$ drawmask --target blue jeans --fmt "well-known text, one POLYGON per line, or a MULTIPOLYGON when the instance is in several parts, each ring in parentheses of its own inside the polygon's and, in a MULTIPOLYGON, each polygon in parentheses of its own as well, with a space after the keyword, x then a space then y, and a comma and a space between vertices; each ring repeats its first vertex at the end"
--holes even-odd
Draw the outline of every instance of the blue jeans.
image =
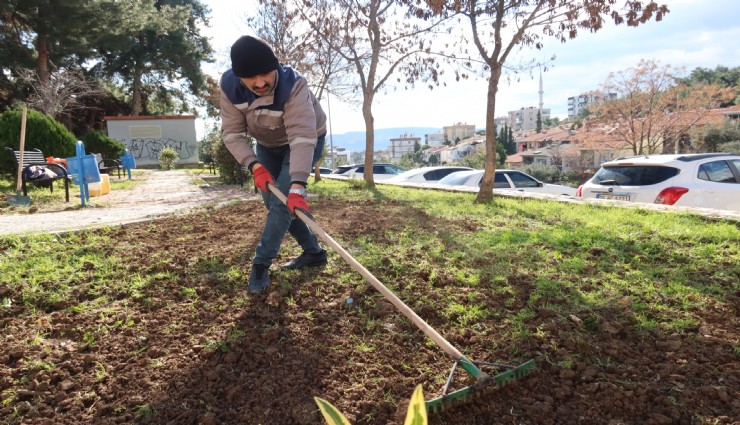
MULTIPOLYGON (((286 205, 270 192, 261 192, 268 213, 260 241, 257 246, 253 264, 262 264, 269 267, 278 253, 281 244, 286 232, 290 233, 305 252, 313 254, 323 251, 316 236, 305 223, 298 218, 293 218, 286 205)), ((287 194, 291 185, 289 171, 290 147, 286 145, 278 148, 268 148, 257 143, 255 153, 260 164, 266 167, 275 180, 276 185, 282 193, 287 194)), ((312 161, 312 167, 322 157, 325 140, 325 135, 318 138, 312 161)))

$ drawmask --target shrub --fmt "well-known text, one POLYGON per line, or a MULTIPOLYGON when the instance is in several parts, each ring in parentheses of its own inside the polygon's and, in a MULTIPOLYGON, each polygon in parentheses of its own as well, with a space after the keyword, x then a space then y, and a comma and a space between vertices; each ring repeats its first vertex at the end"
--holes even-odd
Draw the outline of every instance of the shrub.
POLYGON ((163 170, 170 170, 175 168, 175 164, 179 161, 179 155, 176 150, 170 147, 166 147, 161 149, 159 153, 160 168, 163 170))
MULTIPOLYGON (((25 145, 24 150, 40 149, 46 157, 51 156, 62 158, 75 156, 76 137, 60 123, 52 118, 35 110, 29 109, 27 115, 25 145)), ((0 171, 7 173, 13 173, 15 169, 15 157, 4 151, 4 147, 10 147, 14 150, 18 150, 20 145, 20 139, 22 111, 18 109, 9 109, 0 115, 0 171)))
POLYGON ((736 153, 740 152, 740 141, 729 141, 731 142, 727 142, 719 144, 717 149, 716 152, 727 153, 736 153))
POLYGON ((125 145, 118 141, 108 136, 101 131, 96 130, 84 135, 81 139, 84 144, 87 153, 100 153, 104 159, 117 159, 125 153, 125 145))
POLYGON ((214 146, 212 155, 215 161, 221 180, 225 184, 245 184, 249 178, 243 169, 242 165, 238 163, 234 157, 222 141, 218 141, 214 146))
POLYGON ((530 175, 543 182, 548 183, 554 183, 559 181, 560 175, 560 171, 558 167, 554 165, 534 164, 530 164, 523 167, 522 171, 530 175))
POLYGON ((580 173, 574 170, 570 170, 561 174, 559 179, 560 184, 566 185, 568 186, 577 187, 578 185, 583 183, 582 178, 580 173))

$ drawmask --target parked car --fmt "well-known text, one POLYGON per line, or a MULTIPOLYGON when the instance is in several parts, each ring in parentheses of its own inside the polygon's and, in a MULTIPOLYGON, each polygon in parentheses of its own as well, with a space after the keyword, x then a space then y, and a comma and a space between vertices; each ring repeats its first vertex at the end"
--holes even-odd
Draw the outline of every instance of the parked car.
POLYGON ((344 176, 346 177, 348 172, 352 169, 357 167, 359 165, 355 164, 351 164, 353 165, 342 165, 337 167, 332 173, 333 175, 340 176, 344 176))
MULTIPOLYGON (((575 196, 577 189, 567 186, 544 183, 525 173, 518 170, 504 169, 497 169, 495 173, 494 184, 494 190, 514 190, 518 191, 562 195, 575 196)), ((457 171, 438 181, 438 185, 453 186, 458 186, 479 187, 483 177, 484 170, 457 171)))
POLYGON ((594 176, 580 187, 577 195, 586 198, 605 199, 681 206, 713 208, 740 211, 740 154, 709 153, 705 154, 662 155, 647 155, 619 159, 604 163, 594 176))
POLYGON ((388 183, 435 183, 450 174, 459 171, 472 170, 468 167, 456 166, 428 166, 430 167, 425 167, 409 170, 385 180, 388 183))
POLYGON ((323 167, 319 167, 319 170, 320 174, 324 175, 327 174, 331 174, 335 171, 334 170, 329 168, 323 167))
MULTIPOLYGON (((373 172, 374 180, 386 180, 407 170, 394 164, 382 163, 375 163, 373 166, 373 172)), ((364 164, 356 164, 352 165, 338 167, 334 174, 342 176, 346 176, 351 179, 362 179, 364 174, 364 164)))

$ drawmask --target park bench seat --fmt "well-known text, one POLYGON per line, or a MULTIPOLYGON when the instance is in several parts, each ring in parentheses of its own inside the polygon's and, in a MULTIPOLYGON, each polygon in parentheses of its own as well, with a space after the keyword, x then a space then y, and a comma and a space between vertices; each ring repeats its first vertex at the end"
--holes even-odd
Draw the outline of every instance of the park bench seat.
MULTIPOLYGON (((65 196, 66 202, 69 202, 69 185, 70 179, 67 170, 63 165, 55 163, 47 162, 43 153, 38 149, 23 152, 23 164, 21 164, 21 172, 22 188, 24 196, 28 196, 27 191, 28 184, 43 187, 48 187, 53 194, 54 187, 53 182, 57 180, 63 180, 65 188, 65 196), (27 180, 26 175, 26 169, 31 166, 41 166, 49 169, 55 173, 56 177, 45 177, 31 180, 27 180)), ((6 147, 5 150, 13 154, 15 159, 14 163, 18 166, 20 159, 20 151, 16 151, 9 147, 6 147)))
POLYGON ((110 174, 110 171, 117 170, 118 178, 121 179, 121 175, 122 167, 121 161, 117 159, 103 159, 102 155, 95 153, 94 156, 100 173, 110 174))

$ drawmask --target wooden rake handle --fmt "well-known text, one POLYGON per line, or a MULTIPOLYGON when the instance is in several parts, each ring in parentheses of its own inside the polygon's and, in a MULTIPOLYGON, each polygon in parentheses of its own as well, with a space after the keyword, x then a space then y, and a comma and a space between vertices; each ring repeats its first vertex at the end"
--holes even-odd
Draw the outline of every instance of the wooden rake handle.
POLYGON ((23 106, 22 112, 21 127, 18 164, 17 175, 17 184, 16 189, 19 193, 22 186, 22 171, 24 160, 25 141, 26 131, 27 107, 23 106))
MULTIPOLYGON (((299 209, 295 209, 295 215, 299 218, 317 235, 330 246, 377 290, 401 312, 405 316, 410 320, 450 356, 457 361, 464 357, 460 352, 421 318, 402 301, 363 266, 356 260, 329 235, 308 215, 299 209)), ((287 198, 275 185, 267 183, 270 190, 281 202, 287 205, 287 198)))

